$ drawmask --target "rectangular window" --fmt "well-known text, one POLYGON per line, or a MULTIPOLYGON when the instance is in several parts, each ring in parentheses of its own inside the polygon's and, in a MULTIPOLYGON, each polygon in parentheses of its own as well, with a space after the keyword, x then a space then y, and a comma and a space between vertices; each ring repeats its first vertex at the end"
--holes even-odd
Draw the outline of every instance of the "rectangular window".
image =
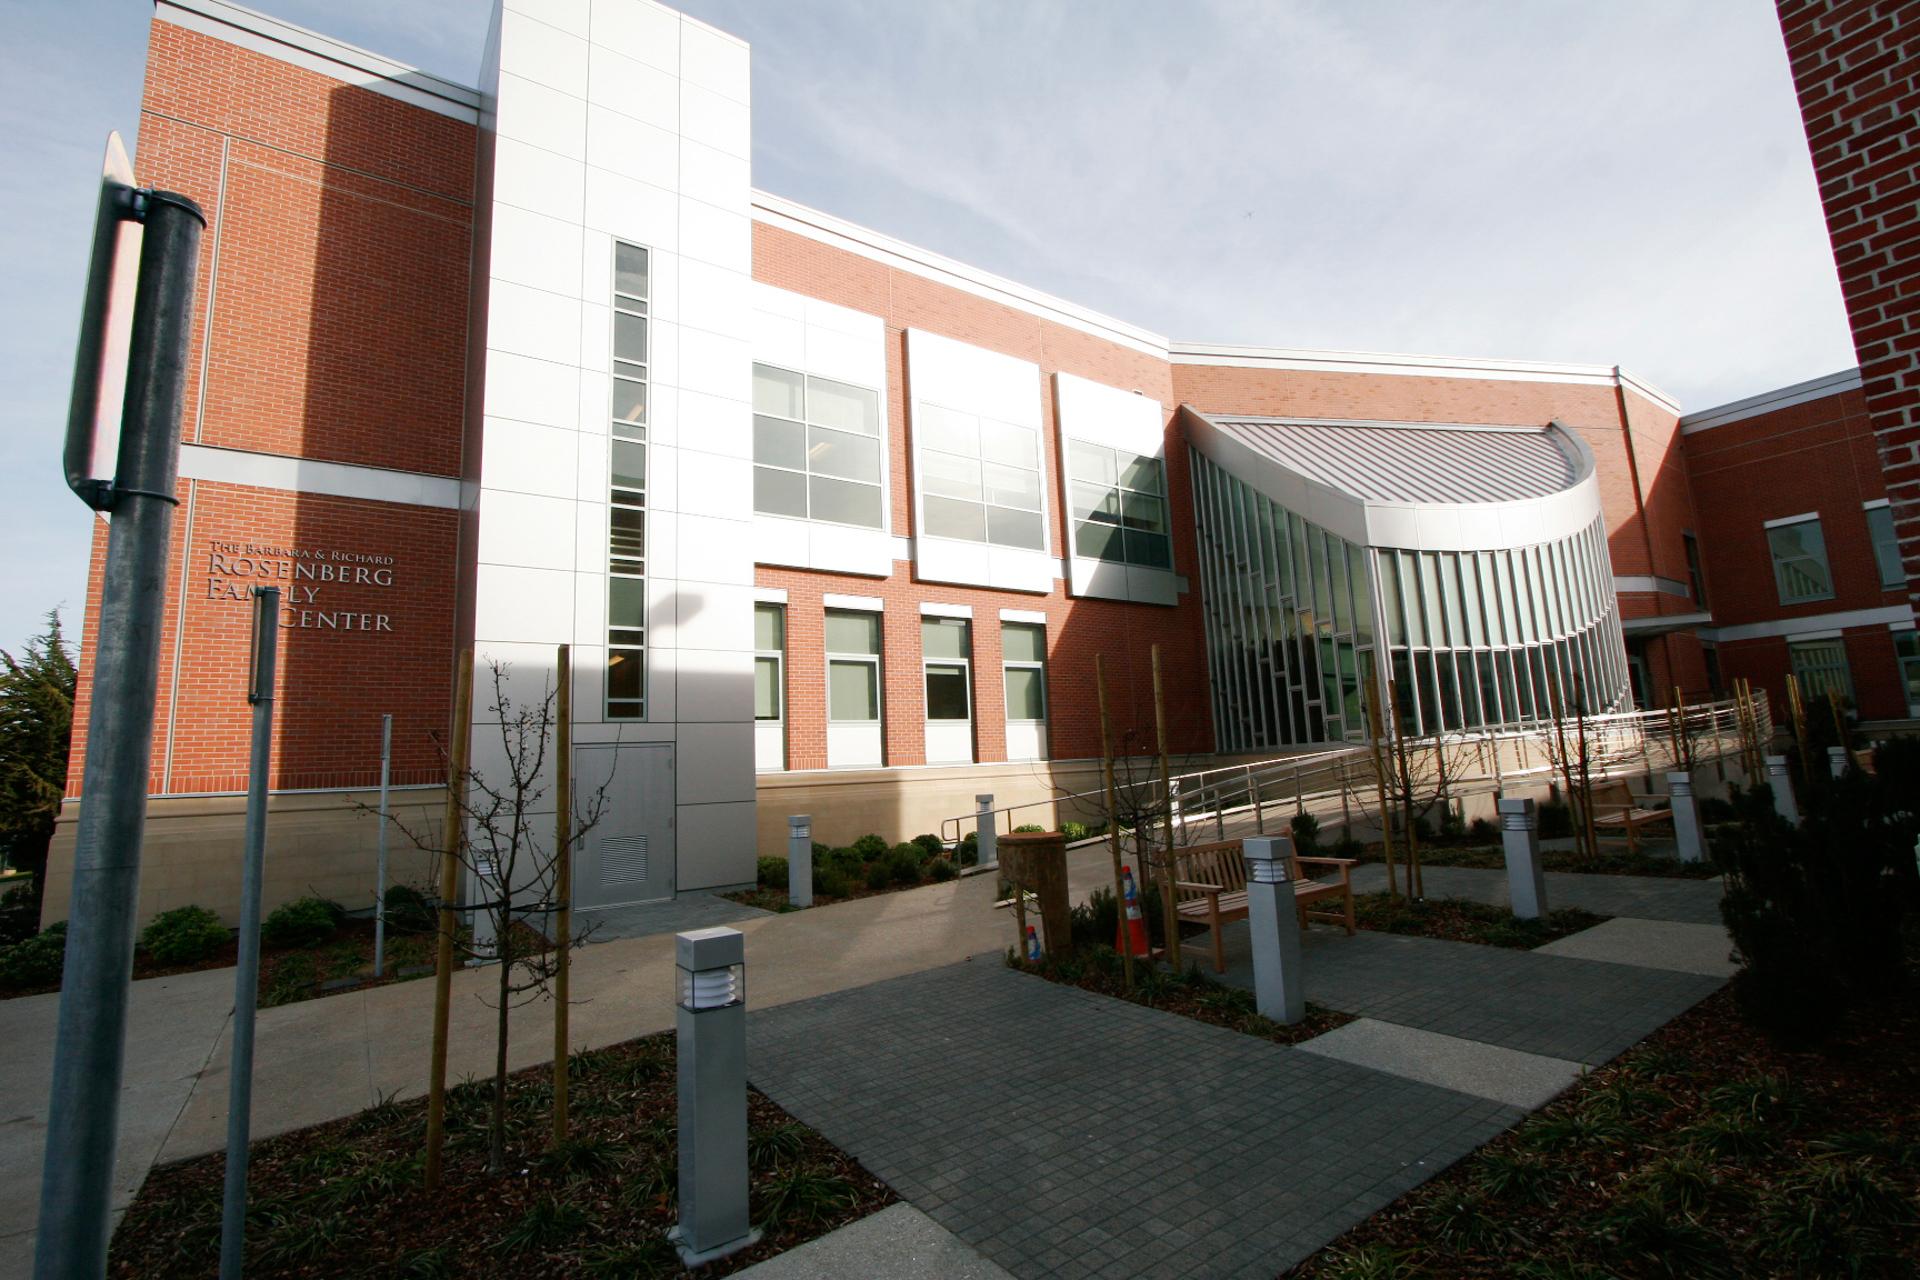
POLYGON ((918 445, 923 534, 930 536, 1036 550, 1045 548, 1039 432, 1034 429, 923 404, 917 406, 915 428, 918 445))
POLYGON ((613 255, 609 457, 610 475, 608 566, 608 657, 605 705, 608 719, 639 719, 645 716, 647 421, 649 373, 648 320, 649 256, 645 248, 615 241, 613 255))
POLYGON ((880 677, 881 619, 879 614, 858 611, 828 610, 825 616, 825 647, 828 663, 828 712, 830 721, 871 723, 880 720, 880 677))
POLYGON ((762 364, 754 364, 754 510, 759 513, 880 529, 884 516, 884 426, 878 391, 762 364))
POLYGON ((1006 701, 1007 721, 1038 722, 1046 719, 1045 668, 1046 651, 1044 627, 1038 624, 1002 623, 1003 670, 1006 701))
POLYGON ((1814 641, 1790 642, 1788 646, 1791 667, 1804 697, 1824 699, 1830 691, 1836 693, 1845 701, 1851 701, 1852 691, 1843 639, 1836 638, 1814 641))
POLYGON ((1697 537, 1692 532, 1683 532, 1682 537, 1690 588, 1695 603, 1702 609, 1709 608, 1704 582, 1704 576, 1697 537))
POLYGON ((1162 465, 1157 459, 1078 440, 1069 440, 1067 449, 1070 487, 1074 509, 1074 548, 1079 557, 1158 568, 1172 567, 1162 465))
POLYGON ((1902 686, 1905 692, 1909 716, 1920 716, 1920 632, 1908 629, 1893 634, 1900 671, 1902 686))
POLYGON ((754 672, 754 716, 757 721, 781 721, 784 713, 784 608, 776 604, 756 604, 754 618, 756 652, 754 672))
POLYGON ((937 721, 965 721, 970 719, 970 623, 963 618, 922 618, 922 637, 927 719, 937 721))
POLYGON ((1785 604, 1828 599, 1834 595, 1820 521, 1817 515, 1771 526, 1766 530, 1780 602, 1785 604))
POLYGON ((1879 574, 1880 585, 1884 589, 1899 589, 1905 586, 1906 578, 1890 505, 1883 505, 1868 508, 1865 513, 1879 574))

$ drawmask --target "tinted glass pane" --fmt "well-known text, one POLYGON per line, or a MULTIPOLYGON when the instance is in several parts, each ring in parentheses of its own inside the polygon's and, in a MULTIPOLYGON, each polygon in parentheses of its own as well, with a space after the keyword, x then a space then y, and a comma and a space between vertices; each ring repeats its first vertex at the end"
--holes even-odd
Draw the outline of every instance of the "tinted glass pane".
POLYGON ((880 614, 852 611, 828 611, 825 616, 825 650, 830 653, 855 654, 878 654, 880 642, 880 614))
POLYGON ((780 686, 779 676, 780 660, 772 657, 763 657, 755 659, 754 676, 754 714, 756 720, 779 720, 781 715, 780 686))
POLYGON ((931 536, 978 541, 985 541, 985 518, 983 509, 978 505, 927 495, 923 500, 925 525, 924 533, 931 536))
POLYGON ((612 386, 612 416, 617 421, 635 424, 645 422, 646 398, 646 383, 624 378, 614 378, 612 386))
POLYGON ((1003 658, 1008 661, 1045 661, 1044 628, 1033 624, 1009 624, 1002 625, 1003 658))
POLYGON ((1161 468, 1157 459, 1145 457, 1132 457, 1123 460, 1119 482, 1123 487, 1148 493, 1157 494, 1162 493, 1161 468))
POLYGON ((923 493, 965 500, 978 501, 981 496, 981 467, 978 461, 934 452, 924 452, 921 457, 920 476, 923 493))
POLYGON ((639 579, 615 577, 609 579, 609 626, 623 628, 641 627, 645 625, 645 582, 639 579))
POLYGON ((980 453, 984 460, 1038 470, 1038 434, 1026 427, 982 419, 980 453))
POLYGON ((612 483, 615 487, 644 490, 646 483, 646 446, 639 443, 615 439, 611 446, 611 461, 612 483))
POLYGON ((1043 677, 1040 669, 1027 667, 1010 667, 1005 669, 1006 714, 1010 721, 1035 721, 1044 719, 1043 677))
POLYGON ((996 464, 988 463, 983 466, 983 481, 986 501, 1003 506, 1017 507, 1037 511, 1041 506, 1040 479, 1037 472, 1018 469, 996 464))
POLYGON ((874 438, 881 434, 879 400, 877 391, 828 380, 809 377, 807 395, 808 420, 812 423, 857 432, 874 438))
POLYGON ((784 646, 784 609, 778 605, 756 605, 754 618, 755 632, 755 648, 761 650, 782 650, 784 646))
POLYGON ((614 316, 614 355, 616 359, 644 363, 647 359, 647 320, 642 317, 616 312, 614 316))
MULTIPOLYGON (((1893 524, 1891 506, 1871 509, 1866 512, 1867 523, 1874 549, 1882 588, 1897 588, 1905 583, 1904 568, 1893 524)), ((1690 566, 1695 577, 1699 577, 1697 567, 1693 567, 1697 553, 1690 538, 1688 544, 1690 566)))
POLYGON ((970 457, 977 457, 979 453, 979 422, 974 416, 961 414, 922 403, 917 410, 915 428, 917 437, 922 447, 970 457))
POLYGON ((1109 488, 1116 483, 1116 459, 1114 449, 1077 441, 1069 441, 1070 478, 1076 481, 1085 482, 1100 488, 1109 488))
POLYGON ((1082 523, 1075 526, 1077 555, 1086 558, 1119 562, 1124 559, 1122 532, 1118 527, 1110 524, 1082 523))
POLYGON ((621 243, 615 243, 615 291, 643 299, 648 296, 648 255, 645 249, 621 243))
POLYGON ((615 649, 609 652, 607 679, 607 695, 609 699, 636 699, 642 696, 643 686, 642 676, 644 660, 643 651, 615 649))
POLYGON ((798 419, 803 417, 803 380, 800 374, 756 363, 754 367, 754 406, 756 412, 798 419))
POLYGON ((965 620, 957 619, 923 618, 922 625, 923 655, 928 658, 969 658, 969 626, 965 620))
POLYGON ((968 703, 966 669, 959 666, 929 665, 926 669, 927 717, 931 720, 966 720, 968 716, 968 703))
POLYGON ((1039 513, 1028 511, 1017 511, 990 505, 986 510, 989 543, 1000 545, 1038 550, 1044 548, 1042 521, 1039 513))
POLYGON ((835 476, 877 484, 880 479, 880 448, 878 439, 842 431, 811 427, 807 430, 809 468, 813 473, 835 476))
POLYGON ((806 429, 802 424, 765 416, 756 416, 754 420, 754 458, 756 462, 801 470, 806 468, 806 429))
MULTIPOLYGON (((617 560, 638 562, 643 560, 645 548, 644 527, 644 511, 614 505, 609 511, 610 533, 609 544, 610 556, 617 560)), ((627 572, 640 572, 639 566, 636 562, 627 572)))
POLYGON ((1157 497, 1128 491, 1121 494, 1124 523, 1130 528, 1153 532, 1165 532, 1165 526, 1163 501, 1157 497))
POLYGON ((878 528, 881 522, 882 492, 878 486, 859 484, 837 479, 816 476, 810 479, 811 517, 816 520, 878 528))
POLYGON ((1118 524, 1120 520, 1119 494, 1115 489, 1077 482, 1071 486, 1076 519, 1118 524))
POLYGON ((780 471, 757 466, 754 470, 754 510, 762 513, 800 518, 806 518, 806 476, 794 472, 780 471))
POLYGON ((873 663, 829 661, 829 718, 838 721, 874 721, 878 719, 877 671, 873 663))
POLYGON ((1171 568, 1170 545, 1168 537, 1164 534, 1142 533, 1130 529, 1125 531, 1125 557, 1127 562, 1142 567, 1171 568))

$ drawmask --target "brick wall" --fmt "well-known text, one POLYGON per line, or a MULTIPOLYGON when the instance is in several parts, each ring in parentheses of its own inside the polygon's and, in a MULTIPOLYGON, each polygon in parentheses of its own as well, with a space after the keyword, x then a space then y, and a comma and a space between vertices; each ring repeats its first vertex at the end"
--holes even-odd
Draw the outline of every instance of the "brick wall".
POLYGON ((1920 6, 1908 0, 1778 0, 1777 4, 1848 314, 1904 559, 1909 597, 1920 604, 1920 6))
MULTIPOLYGON (((136 162, 140 182, 189 194, 207 212, 182 431, 185 442, 443 475, 459 474, 474 136, 473 127, 157 19, 152 25, 136 162)), ((183 480, 175 519, 150 784, 157 795, 241 789, 247 773, 247 603, 212 584, 278 583, 286 599, 273 787, 363 786, 377 780, 380 713, 395 713, 395 774, 402 783, 443 778, 431 733, 445 736, 452 640, 456 516, 450 511, 183 480), (296 577, 295 559, 223 554, 288 576, 251 579, 213 563, 217 543, 307 550, 335 569, 334 553, 391 557, 389 586, 296 577)), ((79 794, 106 525, 96 520, 69 795, 79 794)))
POLYGON ((1057 555, 1068 545, 1052 375, 1061 371, 1144 394, 1160 402, 1168 427, 1167 463, 1175 568, 1191 585, 1179 608, 1069 598, 1058 581, 1047 596, 914 581, 911 564, 897 561, 890 577, 879 579, 759 567, 759 585, 788 589, 789 768, 826 767, 822 594, 878 595, 888 603, 883 631, 885 762, 891 766, 924 764, 924 702, 919 607, 924 601, 972 606, 976 760, 1005 760, 999 609, 1039 610, 1047 614, 1050 755, 1079 759, 1100 753, 1093 655, 1104 653, 1116 735, 1149 746, 1153 740, 1151 648, 1160 644, 1169 706, 1170 750, 1182 754, 1210 751, 1212 732, 1198 587, 1185 439, 1176 426, 1169 365, 1153 356, 758 222, 754 224, 754 276, 764 283, 881 316, 886 325, 893 534, 912 534, 905 330, 913 327, 1033 362, 1040 370, 1035 392, 1043 407, 1043 441, 1050 484, 1050 546, 1057 555))

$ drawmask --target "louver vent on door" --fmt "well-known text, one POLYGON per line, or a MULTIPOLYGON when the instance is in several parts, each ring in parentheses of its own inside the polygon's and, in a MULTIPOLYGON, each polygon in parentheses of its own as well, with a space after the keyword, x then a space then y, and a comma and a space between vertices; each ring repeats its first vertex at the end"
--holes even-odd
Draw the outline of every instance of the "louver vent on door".
POLYGON ((609 883, 627 883, 642 882, 648 879, 648 837, 643 834, 634 837, 607 839, 601 845, 602 880, 609 883))

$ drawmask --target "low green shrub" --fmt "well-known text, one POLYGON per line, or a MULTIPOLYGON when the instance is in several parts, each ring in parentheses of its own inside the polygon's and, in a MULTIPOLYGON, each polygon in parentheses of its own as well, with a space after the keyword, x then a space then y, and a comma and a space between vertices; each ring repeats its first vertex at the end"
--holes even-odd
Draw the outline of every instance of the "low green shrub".
POLYGON ((1499 829, 1493 821, 1485 818, 1475 818, 1467 829, 1467 837, 1472 843, 1483 845, 1500 843, 1501 837, 1499 829))
POLYGON ((764 856, 757 859, 757 882, 761 887, 770 889, 785 888, 788 882, 789 868, 787 858, 764 856))
POLYGON ((1449 807, 1443 811, 1440 821, 1439 837, 1442 841, 1455 842, 1464 840, 1467 835, 1467 826, 1461 814, 1449 807))
POLYGON ((814 884, 816 896, 847 897, 852 894, 852 883, 846 873, 830 866, 817 871, 814 884))
POLYGON ((21 884, 7 891, 0 899, 0 949, 33 937, 39 930, 39 904, 35 901, 29 885, 21 884))
POLYGON ((916 885, 922 881, 922 856, 917 847, 909 844, 903 844, 890 853, 884 862, 884 866, 892 883, 900 885, 916 885))
POLYGON ((889 855, 890 859, 911 859, 916 866, 923 865, 929 856, 921 846, 912 842, 904 842, 894 846, 889 855))
POLYGON ((1076 842, 1088 838, 1089 832, 1087 825, 1077 821, 1068 820, 1061 824, 1061 831, 1069 843, 1076 842))
POLYGON ((878 892, 886 889, 892 882, 892 869, 886 860, 869 863, 865 877, 865 883, 870 890, 878 892))
POLYGON ((956 851, 960 866, 967 868, 978 864, 978 832, 969 831, 962 839, 956 851))
POLYGON ((406 933, 423 933, 435 931, 437 925, 435 910, 424 892, 412 885, 397 883, 388 888, 384 899, 389 929, 406 933))
MULTIPOLYGON (((1086 903, 1076 905, 1070 910, 1071 938, 1077 948, 1101 946, 1111 948, 1117 935, 1119 915, 1112 890, 1103 887, 1093 890, 1086 903)), ((1163 939, 1163 904, 1159 893, 1148 893, 1135 882, 1150 939, 1163 939)))
POLYGON ((1541 839, 1565 838, 1574 835, 1571 812, 1567 804, 1559 801, 1547 801, 1539 805, 1537 811, 1538 832, 1541 839))
POLYGON ((940 883, 954 880, 958 875, 958 871, 951 858, 939 857, 930 860, 927 866, 928 879, 933 882, 940 883))
POLYGON ((869 833, 858 838, 851 847, 862 861, 871 861, 886 854, 890 847, 884 839, 876 834, 869 833))
POLYGON ((1320 823, 1316 816, 1310 813, 1302 812, 1294 815, 1290 822, 1290 830, 1295 851, 1297 855, 1310 856, 1320 852, 1319 843, 1320 823))
POLYGON ((287 903, 270 913, 262 924, 262 941, 267 946, 292 949, 313 946, 325 941, 335 933, 344 919, 344 910, 338 903, 315 896, 308 896, 287 903))
POLYGON ((0 987, 16 989, 50 986, 60 981, 64 962, 67 923, 61 920, 41 932, 0 949, 0 987))
POLYGON ((817 865, 837 872, 844 877, 857 878, 863 874, 867 859, 851 847, 842 846, 831 849, 817 865))
POLYGON ((190 905, 164 912, 154 918, 139 935, 138 944, 156 964, 171 966, 198 963, 226 944, 232 935, 214 912, 202 907, 190 905))
POLYGON ((1344 832, 1331 848, 1332 855, 1343 858, 1360 859, 1365 852, 1364 845, 1350 834, 1344 832))
POLYGON ((912 843, 923 849, 929 858, 941 857, 945 852, 945 846, 938 836, 930 833, 913 836, 912 843))
POLYGON ((1047 830, 1043 825, 1029 823, 1017 826, 1012 829, 1013 833, 1043 833, 1047 830))

